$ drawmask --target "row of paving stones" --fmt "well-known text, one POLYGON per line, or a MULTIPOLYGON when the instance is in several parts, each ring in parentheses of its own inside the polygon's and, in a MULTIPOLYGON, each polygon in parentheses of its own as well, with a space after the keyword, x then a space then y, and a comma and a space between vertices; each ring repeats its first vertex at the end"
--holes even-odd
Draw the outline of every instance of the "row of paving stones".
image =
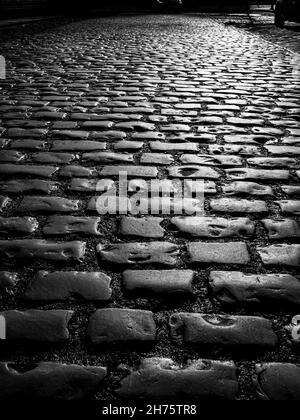
MULTIPOLYGON (((68 153, 44 152, 35 153, 30 156, 18 151, 8 150, 0 151, 0 156, 1 162, 8 164, 25 163, 68 164, 80 159, 79 155, 68 153)), ((243 157, 233 155, 219 154, 213 155, 200 153, 198 154, 183 154, 178 157, 179 162, 184 164, 227 167, 235 167, 244 166, 243 157)), ((267 150, 274 152, 275 157, 250 157, 245 158, 245 164, 262 168, 299 168, 297 158, 287 157, 277 157, 281 153, 288 156, 293 154, 288 152, 294 150, 287 147, 273 146, 268 146, 267 150)), ((89 153, 83 153, 81 158, 82 162, 94 162, 97 164, 105 164, 113 162, 128 163, 134 162, 134 155, 129 153, 99 152, 94 151, 89 153)), ((176 156, 165 153, 143 153, 140 157, 140 164, 168 165, 175 163, 176 156)), ((220 150, 222 148, 210 148, 212 152, 220 150)), ((159 147, 156 141, 153 145, 159 147)))
MULTIPOLYGON (((156 196, 149 198, 141 193, 130 198, 126 197, 116 197, 112 194, 96 196, 88 200, 87 207, 84 200, 70 199, 53 196, 51 197, 29 195, 22 199, 20 203, 16 206, 16 213, 22 214, 39 212, 52 213, 75 213, 85 209, 92 211, 97 211, 101 214, 105 214, 103 210, 113 215, 113 205, 116 206, 115 202, 123 200, 128 203, 126 207, 126 213, 137 209, 132 209, 134 202, 139 211, 137 214, 148 214, 152 208, 151 214, 157 214, 161 213, 166 214, 178 214, 187 213, 194 214, 201 212, 201 205, 205 202, 199 198, 184 197, 184 198, 164 197, 156 196)), ((233 198, 216 198, 206 202, 213 213, 225 213, 254 214, 263 215, 270 212, 275 206, 284 215, 299 216, 299 200, 290 200, 274 201, 272 204, 272 209, 269 210, 268 203, 262 200, 252 200, 233 198)), ((3 203, 2 211, 11 203, 10 197, 0 196, 3 203)), ((263 194, 263 188, 258 192, 263 194)), ((90 218, 86 218, 87 223, 90 218)), ((230 184, 227 188, 231 189, 230 184)), ((153 222, 155 225, 155 218, 153 222)), ((200 220, 194 219, 198 222, 200 220)))
MULTIPOLYGON (((226 238, 238 238, 253 237, 260 225, 254 221, 247 217, 233 218, 211 217, 189 217, 179 216, 171 219, 170 232, 162 226, 164 219, 159 217, 133 218, 124 216, 120 221, 120 235, 131 237, 137 237, 159 239, 163 238, 169 233, 173 233, 177 227, 179 233, 188 234, 194 237, 211 239, 226 238)), ((36 217, 0 217, 0 234, 6 234, 22 235, 38 233, 40 228, 44 235, 49 236, 76 234, 101 236, 101 217, 66 216, 57 215, 46 218, 44 222, 40 223, 36 217)), ((266 236, 272 240, 280 240, 282 239, 297 240, 300 234, 298 221, 290 218, 280 218, 279 220, 269 219, 262 219, 261 223, 265 229, 266 236)), ((171 200, 166 200, 165 204, 169 204, 171 200)))
MULTIPOLYGON (((277 305, 286 308, 300 305, 300 290, 299 281, 296 277, 289 274, 247 274, 237 271, 210 271, 208 287, 212 298, 225 306, 230 305, 243 305, 255 307, 259 305, 277 305)), ((29 283, 22 297, 27 301, 49 302, 62 301, 73 298, 96 302, 109 302, 112 296, 111 277, 101 272, 55 271, 57 272, 39 271, 29 283)), ((195 273, 191 270, 126 270, 123 274, 122 283, 125 291, 140 294, 156 294, 168 299, 177 295, 188 296, 192 295, 196 292, 195 285, 195 273)), ((14 295, 20 278, 17 273, 2 271, 0 275, 0 293, 14 295)))
MULTIPOLYGON (((242 32, 221 26, 208 19, 181 17, 145 18, 119 18, 117 31, 114 20, 92 21, 75 24, 32 38, 28 46, 26 35, 17 36, 2 45, 11 62, 11 75, 1 85, 0 187, 1 191, 0 254, 6 272, 1 272, 0 287, 2 310, 0 319, 1 333, 11 347, 12 360, 28 363, 34 355, 34 360, 56 360, 25 371, 13 371, 14 364, 3 364, 3 385, 0 396, 13 397, 21 395, 73 398, 101 392, 105 368, 85 368, 83 359, 89 363, 92 350, 84 347, 86 340, 97 348, 96 366, 108 366, 109 375, 114 375, 121 359, 127 367, 117 395, 128 397, 209 397, 233 399, 241 396, 234 362, 223 362, 233 358, 233 348, 250 351, 250 366, 239 371, 239 385, 248 382, 256 364, 255 384, 259 397, 267 399, 298 399, 299 395, 298 338, 286 332, 299 305, 299 279, 296 271, 300 263, 299 216, 299 80, 293 70, 293 56, 242 32), (137 199, 147 215, 151 208, 166 217, 136 217, 108 218, 93 214, 107 208, 106 199, 121 190, 117 179, 121 170, 129 177, 129 195, 118 203, 111 201, 108 206, 112 210, 125 203, 127 213, 133 213, 137 199), (203 213, 197 217, 178 216, 179 205, 177 178, 186 181, 191 196, 183 202, 185 212, 195 208, 203 213), (23 347, 23 340, 57 345, 44 356, 37 347, 30 357, 23 347), (184 298, 176 303, 176 313, 154 303, 153 295, 170 304, 179 293, 184 298), (204 187, 205 203, 194 197, 197 190, 194 180, 204 187), (207 278, 204 295, 200 295, 196 278, 207 278), (125 356, 116 355, 114 343, 125 348, 125 356), (265 356, 262 366, 254 351, 260 348, 265 356), (159 182, 149 200, 148 193, 152 180, 159 182), (41 372, 64 381, 44 381, 41 372), (209 360, 201 361, 205 346, 209 348, 209 360), (75 367, 57 363, 62 360, 81 364, 75 367), (196 306, 185 305, 191 296, 197 300, 196 306), (131 342, 137 347, 133 364, 131 342), (142 343, 151 344, 141 356, 142 343), (70 350, 57 349, 61 342, 70 350), (76 380, 76 391, 68 386, 76 380), (165 328, 165 336, 161 336, 161 323, 165 328), (105 344, 109 347, 110 357, 105 352, 105 344), (121 271, 122 282, 115 280, 121 271), (188 356, 193 362, 185 364, 188 356)), ((114 382, 109 376, 110 389, 114 382)))
MULTIPOLYGON (((111 264, 124 265, 160 265, 168 267, 176 267, 179 261, 182 246, 174 242, 148 242, 114 243, 108 245, 102 244, 97 245, 97 252, 101 261, 111 264)), ((59 262, 82 261, 86 252, 86 243, 82 241, 61 242, 36 239, 11 239, 7 240, 0 240, 0 256, 2 260, 19 260, 25 262, 37 259, 59 262)), ((245 265, 250 264, 251 258, 246 242, 201 242, 197 241, 186 244, 187 251, 190 264, 222 264, 245 265)), ((264 247, 257 247, 257 252, 266 266, 283 266, 298 267, 300 260, 300 244, 277 244, 264 247)))
MULTIPOLYGON (((226 361, 196 360, 184 365, 178 365, 172 359, 164 358, 144 358, 138 368, 127 367, 128 372, 115 391, 116 395, 122 398, 160 398, 171 399, 180 398, 197 399, 209 398, 233 400, 237 397, 239 388, 237 376, 237 369, 233 361, 226 361)), ((105 386, 104 381, 108 373, 106 367, 69 365, 51 362, 43 362, 28 371, 20 373, 13 364, 1 363, 1 378, 0 397, 6 401, 20 397, 35 398, 48 398, 64 400, 72 400, 93 395, 105 386)), ((274 400, 297 399, 299 388, 298 376, 300 368, 295 365, 279 363, 263 363, 256 365, 256 373, 253 377, 253 382, 258 396, 264 400, 274 400)), ((124 366, 120 366, 120 370, 124 370, 124 366)))
MULTIPOLYGON (((278 343, 276 335, 272 329, 272 323, 268 320, 261 317, 241 316, 215 316, 196 313, 173 313, 169 320, 172 340, 186 344, 226 346, 230 347, 241 346, 268 348, 274 348, 278 343)), ((152 312, 148 311, 132 309, 107 308, 98 310, 90 317, 87 334, 92 344, 98 345, 103 344, 141 342, 154 342, 156 338, 156 326, 152 312)), ((14 310, 1 312, 1 320, 5 327, 5 337, 6 341, 28 340, 37 342, 60 343, 69 339, 68 324, 74 312, 69 310, 53 310, 45 311, 37 310, 19 311, 14 310)))
MULTIPOLYGON (((1 175, 9 177, 27 176, 25 175, 47 178, 51 178, 58 171, 61 178, 84 177, 119 177, 121 173, 126 174, 127 177, 136 178, 140 177, 156 179, 159 173, 157 167, 149 166, 132 165, 124 166, 120 165, 118 166, 112 165, 104 166, 96 170, 93 168, 87 168, 80 166, 67 166, 62 168, 51 166, 24 165, 20 164, 3 163, 1 166, 1 175)), ((286 169, 276 169, 272 170, 268 169, 238 168, 226 169, 225 172, 228 176, 228 180, 252 180, 257 181, 261 180, 286 181, 299 179, 300 172, 297 170, 297 178, 286 169)), ((222 174, 215 169, 206 166, 192 165, 173 166, 168 169, 169 176, 172 178, 197 179, 207 179, 216 180, 221 179, 222 174)), ((198 160, 202 158, 197 156, 198 160)))

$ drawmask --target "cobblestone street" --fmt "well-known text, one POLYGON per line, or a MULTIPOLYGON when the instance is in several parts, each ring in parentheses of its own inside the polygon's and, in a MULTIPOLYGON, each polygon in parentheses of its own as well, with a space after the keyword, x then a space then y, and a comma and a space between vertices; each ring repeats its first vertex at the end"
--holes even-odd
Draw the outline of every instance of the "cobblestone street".
MULTIPOLYGON (((299 32, 275 29, 263 35, 224 23, 224 19, 202 15, 111 16, 87 20, 53 20, 0 30, 0 52, 7 60, 7 78, 0 81, 0 305, 0 399, 27 396, 73 399, 84 397, 107 401, 133 399, 140 397, 170 399, 267 399, 271 400, 300 399, 299 330, 300 289, 299 276, 300 252, 300 185, 300 89, 299 32), (96 198, 118 186, 119 171, 128 172, 129 195, 145 190, 152 179, 159 180, 162 191, 150 202, 171 203, 172 210, 176 209, 176 198, 163 197, 169 189, 176 197, 176 180, 205 180, 205 215, 177 215, 172 211, 158 215, 99 215, 96 198)), ((192 196, 184 202, 186 213, 195 200, 192 196)))

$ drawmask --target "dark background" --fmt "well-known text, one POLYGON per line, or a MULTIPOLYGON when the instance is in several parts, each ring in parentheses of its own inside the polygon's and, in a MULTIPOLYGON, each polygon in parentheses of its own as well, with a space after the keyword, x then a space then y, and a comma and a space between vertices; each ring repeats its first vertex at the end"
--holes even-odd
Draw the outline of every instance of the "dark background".
MULTIPOLYGON (((73 15, 77 15, 82 16, 92 14, 101 14, 117 12, 140 12, 157 11, 156 0, 0 0, 0 18, 42 15, 54 15, 58 14, 73 15)), ((255 1, 239 0, 183 0, 183 9, 186 11, 222 11, 245 11, 250 3, 266 3, 266 1, 260 0, 255 1)))

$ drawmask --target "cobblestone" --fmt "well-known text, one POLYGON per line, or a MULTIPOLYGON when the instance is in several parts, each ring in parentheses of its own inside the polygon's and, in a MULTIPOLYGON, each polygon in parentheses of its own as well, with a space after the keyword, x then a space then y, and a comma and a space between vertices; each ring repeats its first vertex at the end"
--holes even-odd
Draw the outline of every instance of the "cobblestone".
POLYGON ((249 275, 238 272, 216 272, 212 271, 210 275, 210 287, 214 298, 225 304, 253 305, 258 304, 266 305, 267 304, 279 304, 288 306, 289 304, 300 305, 300 283, 298 279, 292 276, 285 274, 249 275))
POLYGON ((156 336, 156 327, 154 321, 152 312, 147 311, 124 309, 100 309, 90 318, 88 330, 88 335, 92 343, 95 345, 109 343, 107 344, 124 342, 126 343, 143 341, 150 342, 155 340, 156 336))
POLYGON ((24 398, 33 401, 37 399, 50 400, 61 400, 70 401, 90 397, 96 392, 106 375, 106 368, 89 366, 87 367, 76 365, 66 364, 51 362, 42 362, 33 368, 25 372, 19 372, 15 364, 2 362, 1 365, 1 376, 0 399, 9 402, 17 399, 24 398))
POLYGON ((199 360, 190 363, 184 367, 176 365, 173 360, 164 358, 150 358, 143 360, 137 371, 133 372, 122 381, 118 394, 122 397, 131 398, 135 397, 146 398, 182 398, 182 396, 189 398, 199 398, 203 399, 210 398, 234 400, 237 395, 238 387, 236 372, 236 368, 233 362, 223 362, 203 360, 199 360))
POLYGON ((32 341, 56 343, 65 341, 69 339, 68 323, 73 315, 73 311, 61 310, 52 310, 48 311, 34 310, 25 311, 25 312, 15 310, 0 312, 0 315, 5 319, 6 329, 6 340, 11 341, 32 341))
POLYGON ((231 316, 218 316, 187 313, 178 313, 171 316, 170 320, 171 334, 174 340, 178 340, 182 339, 184 343, 189 344, 228 346, 243 346, 274 347, 277 343, 277 338, 272 329, 271 322, 263 318, 253 317, 231 316))
POLYGON ((70 298, 80 298, 85 300, 98 301, 106 301, 110 299, 112 291, 110 287, 111 279, 105 274, 97 272, 53 272, 39 271, 28 287, 25 294, 26 299, 41 301, 55 301, 64 300, 70 298))

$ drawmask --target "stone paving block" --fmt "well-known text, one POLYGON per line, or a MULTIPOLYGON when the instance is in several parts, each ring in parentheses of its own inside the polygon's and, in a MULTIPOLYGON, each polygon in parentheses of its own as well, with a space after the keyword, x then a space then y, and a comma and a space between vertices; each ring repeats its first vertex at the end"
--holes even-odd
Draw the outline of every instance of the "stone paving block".
POLYGON ((66 140, 57 140, 53 141, 51 150, 54 151, 65 151, 78 152, 82 151, 86 152, 91 151, 105 150, 107 146, 105 142, 96 141, 84 140, 86 141, 66 140))
POLYGON ((136 217, 122 217, 120 227, 120 233, 123 235, 140 237, 149 238, 163 238, 166 232, 164 228, 162 228, 161 224, 164 219, 156 217, 134 218, 136 217))
POLYGON ((191 398, 210 399, 233 400, 237 397, 238 389, 237 375, 236 368, 233 362, 225 362, 206 360, 196 360, 184 366, 176 364, 173 360, 165 358, 148 358, 143 359, 138 369, 132 371, 122 380, 120 389, 117 390, 117 394, 123 398, 130 399, 141 398, 145 399, 162 398, 191 398))
POLYGON ((0 151, 0 162, 13 163, 17 163, 23 160, 25 160, 24 159, 26 155, 20 152, 12 150, 2 150, 4 151, 0 151))
POLYGON ((253 305, 259 304, 264 305, 292 305, 300 305, 300 281, 296 278, 288 274, 246 274, 235 271, 231 272, 227 271, 211 271, 209 285, 213 298, 224 304, 253 305))
POLYGON ((66 165, 70 163, 77 158, 78 158, 78 156, 68 153, 43 152, 38 152, 40 153, 33 154, 31 157, 31 161, 37 163, 61 164, 66 164, 66 165))
POLYGON ((80 166, 70 165, 68 166, 62 167, 59 172, 59 177, 62 178, 70 178, 83 177, 81 178, 97 177, 98 173, 96 169, 94 168, 80 166))
POLYGON ((248 218, 241 218, 229 219, 214 217, 174 217, 171 221, 179 230, 180 232, 187 233, 195 237, 216 238, 238 237, 245 236, 253 236, 255 229, 255 224, 248 218))
POLYGON ((120 166, 106 166, 99 170, 99 176, 107 177, 114 176, 119 176, 121 172, 125 174, 129 177, 155 178, 158 174, 158 171, 156 167, 138 166, 122 166, 118 165, 120 166))
POLYGON ((261 155, 261 153, 260 149, 256 146, 249 145, 229 144, 231 145, 225 144, 227 145, 208 145, 208 149, 209 153, 214 155, 225 154, 233 155, 250 156, 254 156, 261 155))
POLYGON ((123 140, 114 144, 113 147, 114 150, 127 151, 135 151, 140 150, 143 148, 144 144, 143 142, 135 141, 123 140))
POLYGON ((87 139, 89 135, 89 133, 88 131, 80 130, 53 130, 51 134, 52 134, 53 137, 60 138, 74 139, 78 139, 82 140, 82 141, 87 139))
POLYGON ((254 383, 258 397, 262 400, 285 401, 299 401, 300 395, 300 368, 298 364, 284 363, 264 363, 256 365, 256 375, 254 379, 254 383))
POLYGON ((107 179, 92 179, 76 178, 72 178, 71 181, 69 188, 70 191, 83 192, 87 193, 92 192, 102 192, 115 191, 115 183, 113 180, 107 179))
POLYGON ((20 193, 31 192, 29 193, 35 192, 47 194, 57 191, 60 185, 56 182, 37 179, 27 179, 23 180, 19 180, 9 180, 0 182, 0 191, 7 193, 11 193, 15 194, 20 193))
POLYGON ((250 263, 250 255, 247 248, 246 244, 242 242, 213 243, 197 242, 187 244, 188 253, 190 258, 190 263, 197 263, 208 264, 212 263, 223 264, 235 264, 244 265, 250 263))
POLYGON ((126 136, 126 133, 122 131, 115 131, 111 130, 113 131, 105 131, 93 132, 90 134, 90 138, 93 139, 95 139, 113 141, 123 140, 126 136))
POLYGON ((146 342, 154 342, 156 338, 156 326, 154 321, 152 312, 143 310, 121 309, 115 308, 97 310, 90 318, 87 333, 89 338, 94 345, 117 343, 146 342))
POLYGON ((289 171, 285 170, 267 170, 261 169, 241 168, 236 169, 226 169, 226 173, 229 179, 236 180, 251 180, 258 181, 262 180, 277 181, 285 181, 289 179, 289 171))
POLYGON ((300 238, 300 227, 297 221, 292 219, 285 219, 277 220, 269 219, 265 219, 261 221, 267 230, 268 235, 270 239, 276 239, 274 240, 289 238, 300 238))
POLYGON ((150 147, 152 151, 163 152, 165 152, 170 151, 168 152, 174 151, 178 152, 183 151, 192 151, 196 152, 200 149, 197 143, 165 143, 157 141, 152 141, 154 142, 150 142, 150 147))
POLYGON ((150 242, 148 243, 128 243, 112 244, 107 246, 99 244, 97 250, 99 256, 102 261, 117 264, 131 265, 140 264, 144 265, 147 264, 159 264, 169 266, 175 266, 177 262, 177 258, 179 254, 179 246, 169 242, 150 242))
POLYGON ((6 133, 8 138, 38 138, 42 137, 46 135, 48 130, 46 129, 31 129, 13 128, 9 128, 6 133))
POLYGON ((256 200, 251 201, 243 199, 223 198, 219 199, 214 199, 210 201, 210 206, 212 211, 226 213, 258 213, 263 214, 268 212, 267 202, 256 200))
POLYGON ((0 217, 0 233, 9 234, 19 234, 17 233, 26 234, 31 234, 35 232, 38 228, 39 226, 37 219, 30 217, 7 217, 9 218, 0 217))
POLYGON ((0 259, 18 259, 22 260, 31 259, 43 259, 51 261, 68 261, 72 260, 81 261, 85 254, 85 242, 76 241, 70 242, 56 242, 37 239, 31 239, 17 240, 0 240, 0 259))
POLYGON ((78 298, 91 301, 106 301, 111 298, 112 290, 110 287, 111 279, 103 273, 99 272, 91 272, 61 271, 53 272, 39 271, 30 283, 26 290, 24 297, 29 300, 46 301, 59 301, 67 299, 74 299, 78 298))
POLYGON ((277 244, 279 245, 274 245, 266 247, 258 247, 257 250, 264 264, 268 266, 271 265, 276 265, 299 266, 300 260, 300 245, 277 244))
POLYGON ((243 165, 242 159, 238 156, 226 155, 198 155, 188 154, 184 154, 180 157, 180 161, 184 164, 191 164, 209 166, 235 167, 243 165))
POLYGON ((172 178, 192 178, 207 179, 211 179, 216 180, 220 178, 220 174, 215 170, 211 168, 191 165, 189 166, 174 166, 169 169, 168 168, 169 176, 172 178))
POLYGON ((290 197, 299 197, 300 195, 300 186, 296 186, 290 185, 292 186, 286 185, 282 186, 281 187, 281 188, 285 194, 286 194, 290 197))
POLYGON ((20 176, 33 176, 45 178, 50 178, 58 171, 59 167, 43 166, 28 165, 14 164, 0 164, 0 175, 15 177, 20 176))
POLYGON ((0 316, 4 318, 5 322, 5 340, 10 341, 29 341, 55 343, 62 342, 68 340, 69 336, 68 324, 75 312, 68 310, 47 310, 49 311, 35 310, 22 311, 14 310, 8 310, 10 311, 0 312, 0 316))
POLYGON ((141 157, 140 163, 143 164, 163 165, 169 165, 173 163, 174 162, 174 158, 169 154, 155 153, 144 153, 141 157))
POLYGON ((228 195, 249 195, 265 197, 273 197, 274 193, 272 187, 252 182, 250 182, 237 181, 229 184, 222 185, 222 189, 225 194, 228 195))
POLYGON ((284 214, 298 216, 300 215, 300 200, 288 200, 284 201, 275 201, 275 205, 276 203, 280 208, 282 213, 284 214))
POLYGON ((132 138, 134 141, 139 140, 164 140, 166 139, 166 135, 163 133, 151 131, 149 131, 145 132, 133 133, 132 138))
POLYGON ((270 155, 277 156, 290 156, 292 157, 300 155, 300 147, 292 146, 270 146, 266 145, 265 147, 270 154, 270 155))
POLYGON ((278 339, 273 331, 271 321, 260 317, 242 316, 207 315, 195 313, 174 313, 170 318, 171 338, 176 341, 182 341, 186 344, 213 345, 229 347, 240 346, 250 346, 272 348, 276 346, 278 339))
POLYGON ((48 218, 43 228, 43 233, 46 235, 64 235, 71 234, 94 235, 101 235, 98 229, 101 219, 97 217, 86 217, 64 216, 53 216, 48 218))
POLYGON ((47 146, 48 142, 47 140, 27 139, 18 139, 16 140, 12 140, 10 143, 10 147, 13 149, 21 149, 25 151, 37 151, 44 150, 47 146))
POLYGON ((103 163, 107 164, 117 162, 125 162, 123 163, 129 162, 129 163, 134 161, 134 159, 133 155, 124 153, 102 152, 93 152, 89 153, 83 153, 82 157, 82 161, 85 162, 90 162, 103 163))
POLYGON ((0 399, 7 402, 23 399, 31 401, 40 400, 49 400, 72 401, 93 396, 98 391, 101 384, 106 375, 106 368, 102 367, 86 366, 59 363, 55 362, 40 362, 30 369, 20 373, 18 367, 14 363, 2 362, 0 365, 0 399))
POLYGON ((30 196, 26 196, 21 202, 17 210, 20 213, 27 213, 31 214, 33 212, 47 212, 52 213, 56 212, 69 213, 75 212, 79 210, 80 202, 79 200, 72 200, 60 197, 56 197, 30 196))
POLYGON ((297 161, 296 159, 286 158, 265 158, 259 157, 261 158, 255 158, 247 159, 248 164, 264 168, 264 167, 271 168, 295 168, 297 165, 297 161))
POLYGON ((194 274, 192 270, 161 270, 163 271, 155 270, 128 270, 123 273, 123 282, 124 288, 128 291, 141 291, 162 294, 194 293, 192 285, 194 274))

